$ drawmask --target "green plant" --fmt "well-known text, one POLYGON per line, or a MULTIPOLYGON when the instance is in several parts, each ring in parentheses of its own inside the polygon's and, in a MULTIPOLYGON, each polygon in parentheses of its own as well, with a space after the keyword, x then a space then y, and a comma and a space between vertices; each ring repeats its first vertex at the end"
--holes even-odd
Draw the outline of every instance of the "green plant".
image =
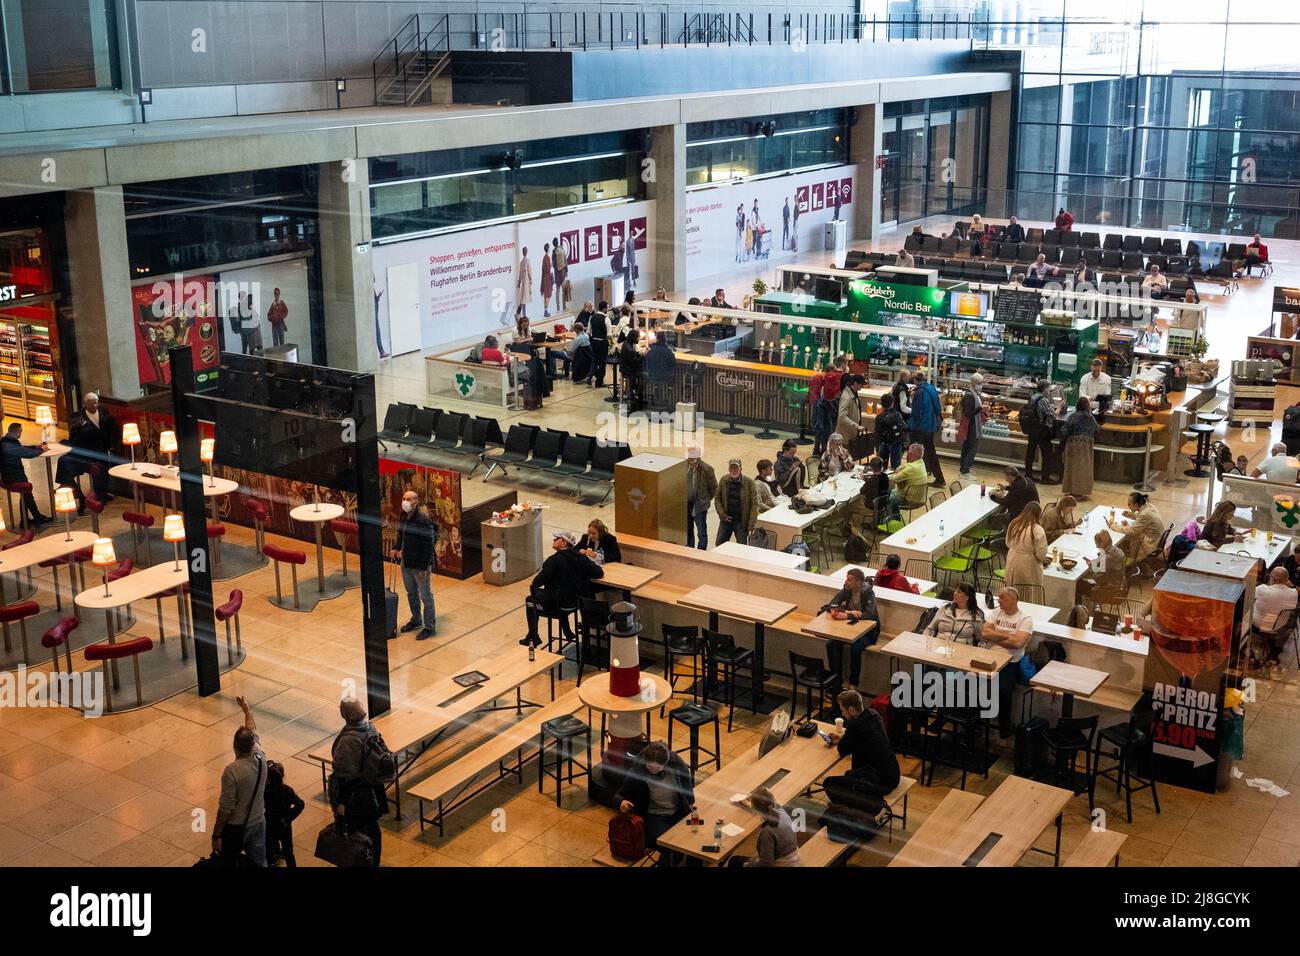
POLYGON ((1191 347, 1190 352, 1191 356, 1198 362, 1203 360, 1208 350, 1208 344, 1205 339, 1198 336, 1191 347))
POLYGON ((768 290, 768 286, 761 277, 755 280, 752 287, 753 291, 756 296, 763 296, 768 290))

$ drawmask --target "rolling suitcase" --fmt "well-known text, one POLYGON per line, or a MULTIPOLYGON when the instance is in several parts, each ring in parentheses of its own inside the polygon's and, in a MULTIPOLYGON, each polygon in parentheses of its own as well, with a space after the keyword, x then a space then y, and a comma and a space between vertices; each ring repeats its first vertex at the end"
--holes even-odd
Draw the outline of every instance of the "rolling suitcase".
POLYGON ((397 577, 396 570, 398 562, 390 562, 390 568, 389 579, 386 583, 384 594, 387 626, 387 636, 389 640, 396 638, 397 634, 399 609, 399 595, 394 589, 397 577))

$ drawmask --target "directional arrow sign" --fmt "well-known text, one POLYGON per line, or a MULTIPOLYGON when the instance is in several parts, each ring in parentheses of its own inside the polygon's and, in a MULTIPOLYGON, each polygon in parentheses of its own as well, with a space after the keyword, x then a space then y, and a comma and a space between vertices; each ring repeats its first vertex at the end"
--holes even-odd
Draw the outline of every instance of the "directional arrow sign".
POLYGON ((1186 761, 1191 761, 1195 769, 1213 762, 1213 758, 1198 746, 1191 752, 1181 748, 1155 742, 1153 746, 1154 751, 1160 755, 1186 761))

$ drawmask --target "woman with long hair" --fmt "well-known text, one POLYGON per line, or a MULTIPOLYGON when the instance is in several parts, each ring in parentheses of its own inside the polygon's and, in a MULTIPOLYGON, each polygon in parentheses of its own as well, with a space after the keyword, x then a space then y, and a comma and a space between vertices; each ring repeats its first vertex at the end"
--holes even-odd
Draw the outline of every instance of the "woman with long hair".
POLYGON ((1085 396, 1080 396, 1073 411, 1067 418, 1063 428, 1063 436, 1060 454, 1064 464, 1062 493, 1080 499, 1089 498, 1093 487, 1094 440, 1100 426, 1092 413, 1090 400, 1085 396))
POLYGON ((979 605, 976 589, 970 582, 962 581, 954 587, 952 600, 938 610, 925 630, 927 635, 947 640, 951 634, 954 640, 960 638, 972 644, 978 642, 985 615, 979 605))
POLYGON ((1200 540, 1209 542, 1216 549, 1224 544, 1236 540, 1236 529, 1230 524, 1237 507, 1233 501, 1225 499, 1218 503, 1207 520, 1201 532, 1200 540))
POLYGON ((1032 585, 1042 587, 1044 566, 1047 561, 1048 547, 1046 533, 1040 521, 1042 510, 1040 502, 1032 501, 1027 503, 1021 513, 1009 523, 1006 533, 1007 556, 1005 581, 1008 586, 1032 585))

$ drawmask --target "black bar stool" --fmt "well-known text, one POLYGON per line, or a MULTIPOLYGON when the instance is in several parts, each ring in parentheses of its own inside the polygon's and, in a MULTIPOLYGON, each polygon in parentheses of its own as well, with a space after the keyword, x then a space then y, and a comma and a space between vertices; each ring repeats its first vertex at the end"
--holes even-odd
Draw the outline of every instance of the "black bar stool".
POLYGON ((756 397, 767 416, 763 424, 762 430, 754 435, 756 439, 767 441, 774 440, 780 436, 772 429, 777 417, 774 403, 780 399, 780 389, 775 387, 760 388, 756 393, 756 397))
MULTIPOLYGON (((728 733, 732 731, 734 712, 734 702, 738 671, 742 669, 752 670, 754 666, 753 650, 736 646, 734 636, 703 629, 702 633, 705 649, 706 675, 703 694, 703 704, 708 705, 711 686, 715 683, 719 669, 721 673, 723 701, 728 707, 728 733)), ((756 705, 751 696, 751 713, 757 713, 756 705)))
POLYGON ((842 676, 829 669, 820 658, 802 655, 790 651, 789 655, 791 671, 794 686, 791 698, 790 715, 792 720, 796 718, 797 702, 800 686, 806 689, 806 707, 804 719, 811 720, 814 713, 812 701, 813 691, 817 692, 817 713, 822 712, 824 703, 829 695, 833 703, 833 696, 841 682, 842 676))
POLYGON ((567 763, 567 780, 571 785, 576 777, 589 776, 591 768, 591 727, 575 716, 566 715, 543 722, 540 732, 538 791, 543 792, 544 779, 551 776, 556 782, 556 805, 560 806, 562 785, 567 763), (574 742, 579 736, 585 739, 585 763, 575 760, 574 742), (554 741, 555 760, 552 768, 547 767, 546 758, 548 739, 554 741), (575 764, 579 772, 574 772, 575 764))
MULTIPOLYGON (((700 639, 698 626, 661 624, 661 644, 665 664, 664 673, 671 689, 675 690, 675 666, 678 658, 690 658, 692 662, 692 674, 691 693, 692 701, 699 701, 699 683, 701 676, 701 660, 703 653, 703 647, 700 639)), ((665 708, 661 708, 661 718, 665 708)))
POLYGON ((579 617, 578 664, 578 672, 577 685, 580 685, 589 654, 597 671, 602 670, 602 662, 608 659, 608 634, 606 629, 609 622, 610 604, 606 601, 579 597, 580 613, 579 617))
POLYGON ((727 401, 727 410, 725 416, 728 421, 728 425, 720 430, 720 434, 731 435, 738 435, 746 433, 736 424, 739 417, 738 408, 740 394, 748 390, 741 384, 720 384, 719 387, 727 401))
POLYGON ((1120 724, 1103 729, 1098 736, 1093 769, 1094 784, 1097 779, 1115 780, 1116 792, 1125 792, 1127 820, 1132 823, 1132 794, 1145 789, 1151 790, 1155 813, 1161 813, 1153 772, 1150 768, 1153 748, 1152 726, 1154 714, 1151 710, 1131 712, 1128 724, 1120 724), (1115 753, 1102 752, 1103 743, 1115 748, 1115 753), (1115 761, 1114 765, 1103 770, 1101 760, 1115 761), (1144 760, 1147 767, 1147 779, 1140 773, 1144 760), (1132 785, 1135 775, 1140 783, 1136 786, 1132 785))
POLYGON ((798 421, 799 430, 796 442, 801 446, 814 444, 814 440, 806 435, 809 419, 809 409, 808 405, 809 389, 787 382, 780 386, 781 395, 786 407, 798 421))
POLYGON ((697 772, 701 752, 709 758, 704 765, 716 764, 717 769, 721 769, 720 748, 720 719, 716 711, 712 708, 699 703, 687 702, 670 712, 668 716, 668 746, 672 750, 674 722, 683 724, 689 731, 689 747, 674 749, 675 753, 691 752, 689 762, 693 776, 697 772), (711 751, 699 745, 700 727, 712 723, 714 735, 714 747, 711 751))

